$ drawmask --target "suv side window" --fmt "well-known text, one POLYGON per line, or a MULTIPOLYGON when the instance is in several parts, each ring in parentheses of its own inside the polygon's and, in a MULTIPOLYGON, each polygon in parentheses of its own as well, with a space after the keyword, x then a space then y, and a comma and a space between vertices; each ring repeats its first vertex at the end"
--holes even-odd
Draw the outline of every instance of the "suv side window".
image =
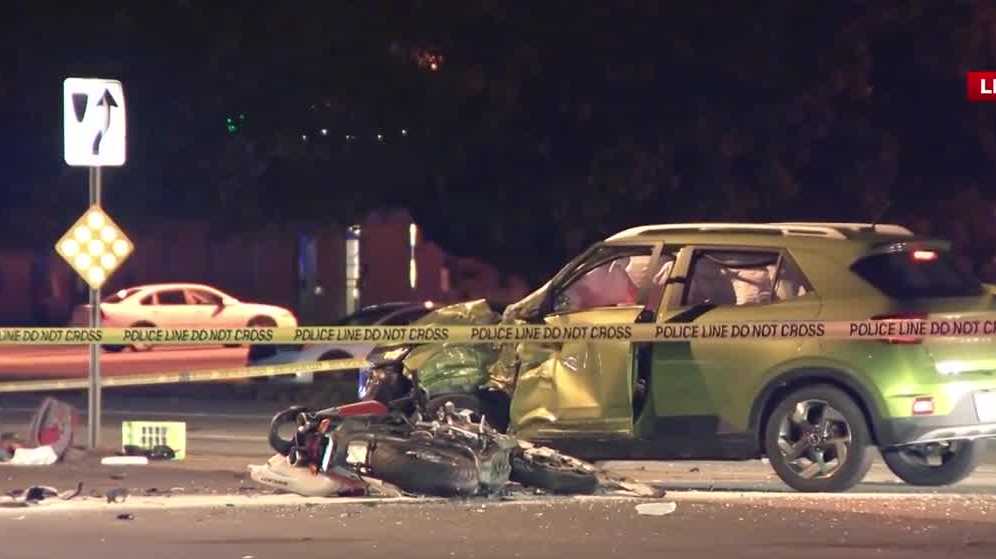
POLYGON ((641 305, 645 303, 646 289, 654 275, 649 268, 652 261, 652 247, 625 247, 607 250, 577 269, 573 278, 556 292, 553 312, 560 313, 575 312, 602 307, 641 305))
POLYGON ((772 299, 777 302, 789 300, 797 297, 801 297, 813 291, 810 285, 801 270, 791 257, 783 255, 772 295, 772 299))
POLYGON ((694 253, 689 284, 683 303, 688 306, 705 304, 735 306, 753 304, 764 304, 792 299, 810 292, 811 288, 796 264, 786 255, 773 251, 700 250, 694 253))

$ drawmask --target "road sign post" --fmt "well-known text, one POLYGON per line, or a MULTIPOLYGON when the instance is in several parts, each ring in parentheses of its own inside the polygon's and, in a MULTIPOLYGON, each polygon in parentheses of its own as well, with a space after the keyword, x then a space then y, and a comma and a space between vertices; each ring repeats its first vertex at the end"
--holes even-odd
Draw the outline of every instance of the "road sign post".
MULTIPOLYGON (((90 344, 89 349, 89 367, 88 376, 89 380, 88 397, 88 448, 93 449, 98 447, 100 438, 101 422, 101 381, 100 358, 101 347, 97 344, 90 344)), ((89 167, 89 201, 90 207, 101 207, 101 167, 89 167)), ((89 290, 89 327, 94 328, 99 328, 101 324, 100 308, 101 294, 99 283, 98 286, 89 290)))
MULTIPOLYGON (((101 208, 102 166, 123 166, 126 156, 126 116, 122 84, 116 80, 69 78, 64 81, 64 159, 69 166, 89 167, 89 209, 56 245, 56 250, 80 275, 89 286, 89 308, 88 327, 99 328, 101 324, 101 287, 109 276, 133 250, 133 245, 101 208)), ((88 401, 88 447, 92 449, 99 446, 101 423, 101 398, 100 343, 92 343, 89 348, 88 401)))

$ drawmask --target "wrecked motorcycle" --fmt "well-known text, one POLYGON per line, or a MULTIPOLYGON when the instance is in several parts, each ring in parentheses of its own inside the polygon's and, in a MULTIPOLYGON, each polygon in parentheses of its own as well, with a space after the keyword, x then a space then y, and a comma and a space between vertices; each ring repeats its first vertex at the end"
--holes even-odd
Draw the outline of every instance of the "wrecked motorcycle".
POLYGON ((544 447, 536 447, 500 432, 487 423, 487 418, 472 410, 459 408, 451 401, 431 406, 418 384, 417 372, 406 374, 375 374, 370 377, 363 401, 317 411, 299 407, 290 407, 273 417, 269 439, 271 446, 294 466, 308 468, 344 480, 367 476, 395 485, 408 492, 441 496, 465 496, 497 493, 509 480, 555 493, 592 493, 598 485, 596 470, 589 464, 544 447), (297 426, 290 440, 280 437, 280 428, 290 422, 297 426))

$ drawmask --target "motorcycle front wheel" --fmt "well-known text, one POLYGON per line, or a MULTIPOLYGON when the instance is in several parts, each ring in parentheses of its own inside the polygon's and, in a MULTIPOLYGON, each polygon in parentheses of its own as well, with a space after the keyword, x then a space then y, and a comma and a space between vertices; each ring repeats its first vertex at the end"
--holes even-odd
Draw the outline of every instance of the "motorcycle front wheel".
POLYGON ((281 438, 280 429, 289 424, 296 426, 296 422, 297 416, 302 412, 310 409, 303 406, 292 406, 276 414, 271 421, 270 430, 268 436, 268 441, 272 449, 282 455, 287 456, 291 450, 294 444, 294 440, 281 438))
POLYGON ((511 471, 510 480, 524 486, 538 488, 556 494, 592 494, 599 485, 596 468, 587 463, 545 447, 532 447, 514 452, 511 459, 511 471))

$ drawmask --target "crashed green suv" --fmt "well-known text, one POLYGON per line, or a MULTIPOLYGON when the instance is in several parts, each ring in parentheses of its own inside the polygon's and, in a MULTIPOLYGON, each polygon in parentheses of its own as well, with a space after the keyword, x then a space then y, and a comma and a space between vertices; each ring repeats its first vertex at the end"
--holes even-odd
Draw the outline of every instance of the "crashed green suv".
MULTIPOLYGON (((915 486, 955 483, 972 473, 983 450, 983 439, 996 437, 996 335, 975 339, 902 338, 875 340, 791 339, 631 343, 623 341, 426 345, 371 353, 372 368, 396 366, 415 372, 430 398, 451 398, 459 405, 475 407, 519 436, 591 459, 751 459, 766 456, 785 484, 802 491, 843 491, 861 481, 870 467, 873 447, 878 447, 892 472, 915 486)), ((959 269, 945 241, 918 237, 900 226, 839 223, 781 223, 773 224, 693 224, 646 226, 623 231, 591 247, 564 267, 547 284, 498 315, 481 302, 446 307, 421 322, 575 325, 819 320, 836 321, 921 317, 950 318, 993 317, 995 289, 959 269)))

